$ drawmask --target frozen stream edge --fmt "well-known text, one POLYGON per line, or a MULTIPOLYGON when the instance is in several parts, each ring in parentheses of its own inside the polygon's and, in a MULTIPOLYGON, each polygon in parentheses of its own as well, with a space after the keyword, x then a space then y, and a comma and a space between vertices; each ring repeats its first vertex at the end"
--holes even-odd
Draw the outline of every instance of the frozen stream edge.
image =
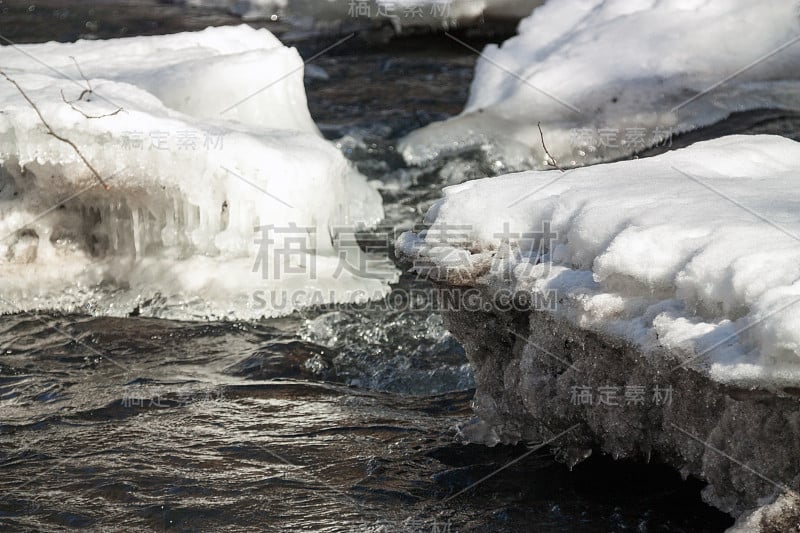
MULTIPOLYGON (((445 325, 464 346, 478 382, 473 408, 488 428, 479 438, 489 442, 544 442, 561 435, 550 443, 557 458, 573 466, 598 449, 618 459, 659 460, 679 470, 683 476, 693 475, 708 482, 703 500, 739 519, 731 531, 793 531, 800 516, 798 494, 785 486, 797 486, 800 469, 800 406, 794 397, 723 385, 691 369, 672 370, 683 360, 667 350, 650 354, 602 334, 583 330, 544 311, 445 311, 445 325), (571 401, 572 387, 601 387, 627 384, 672 388, 672 402, 654 405, 648 400, 642 405, 621 403, 617 406, 578 405, 571 401)), ((489 288, 479 288, 487 302, 491 296, 489 288)))

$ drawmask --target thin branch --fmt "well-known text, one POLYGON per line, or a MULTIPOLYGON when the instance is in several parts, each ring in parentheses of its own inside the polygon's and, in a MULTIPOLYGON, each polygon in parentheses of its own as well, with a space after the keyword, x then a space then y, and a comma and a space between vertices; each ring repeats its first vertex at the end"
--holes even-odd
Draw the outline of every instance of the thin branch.
POLYGON ((69 56, 74 63, 79 73, 83 79, 86 83, 88 89, 82 92, 79 99, 82 99, 85 94, 93 92, 90 81, 85 75, 82 70, 78 62, 74 56, 69 56))
POLYGON ((82 114, 85 118, 90 119, 98 119, 113 116, 117 114, 124 109, 120 107, 115 110, 115 111, 101 115, 90 115, 74 105, 75 102, 80 101, 83 95, 87 92, 85 90, 78 99, 70 101, 66 99, 65 95, 62 88, 61 92, 62 100, 67 104, 74 110, 82 114))
POLYGON ((96 119, 103 118, 115 115, 122 111, 123 107, 118 107, 115 111, 101 115, 90 115, 74 105, 75 102, 84 101, 90 101, 88 97, 93 94, 93 89, 89 80, 82 70, 77 60, 74 56, 69 56, 75 65, 78 72, 86 84, 87 88, 82 91, 77 99, 68 101, 62 89, 61 92, 62 100, 74 110, 80 113, 87 119, 96 119), (85 96, 87 100, 83 100, 85 96))
POLYGON ((547 164, 561 171, 561 172, 565 172, 564 169, 559 166, 556 160, 550 153, 546 146, 540 122, 537 122, 537 126, 540 134, 542 146, 549 160, 547 164))
POLYGON ((72 147, 75 152, 82 160, 105 190, 110 190, 110 188, 97 171, 73 142, 66 138, 57 134, 48 123, 37 106, 24 91, 17 82, 8 76, 4 71, 0 70, 0 74, 15 87, 34 110, 38 116, 40 120, 47 130, 48 134, 72 147))

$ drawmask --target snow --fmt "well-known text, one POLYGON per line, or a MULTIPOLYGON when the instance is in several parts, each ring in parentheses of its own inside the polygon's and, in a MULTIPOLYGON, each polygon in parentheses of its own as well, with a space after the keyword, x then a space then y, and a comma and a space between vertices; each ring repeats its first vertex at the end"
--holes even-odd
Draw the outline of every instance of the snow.
POLYGON ((353 228, 376 224, 383 216, 380 196, 334 147, 322 139, 308 112, 303 85, 303 61, 295 50, 284 47, 268 31, 242 27, 210 28, 202 32, 67 44, 53 43, 0 48, 1 69, 21 86, 55 132, 73 142, 110 187, 106 191, 69 145, 49 135, 35 112, 11 83, 0 79, 0 313, 40 308, 123 315, 138 307, 142 314, 175 318, 246 318, 284 314, 308 303, 360 300, 383 296, 394 273, 390 266, 369 279, 342 267, 356 251, 333 247, 333 234, 345 242, 353 228), (85 93, 86 86, 71 56, 90 81, 93 92, 85 93))
POLYGON ((464 183, 444 189, 444 196, 426 215, 431 229, 418 234, 406 233, 398 241, 399 252, 414 260, 415 268, 451 285, 475 283, 497 289, 509 286, 517 293, 556 295, 557 305, 542 310, 567 319, 582 329, 603 333, 649 351, 665 348, 687 367, 696 368, 722 383, 780 388, 800 382, 800 143, 777 136, 732 136, 700 143, 655 157, 594 166, 566 171, 531 171, 464 183))
POLYGON ((468 103, 460 115, 412 133, 399 144, 406 161, 417 165, 451 152, 478 147, 516 169, 546 168, 546 159, 537 125, 540 121, 547 148, 561 167, 579 166, 618 159, 654 145, 669 144, 673 135, 717 122, 735 112, 766 108, 800 109, 800 2, 785 0, 709 2, 702 0, 550 0, 521 22, 516 36, 500 45, 487 45, 478 61, 468 103))
MULTIPOLYGON (((296 49, 284 47, 279 40, 266 30, 257 30, 244 25, 210 28, 202 31, 154 37, 140 37, 102 41, 82 41, 66 44, 54 42, 2 49, 3 66, 11 75, 16 71, 53 77, 57 79, 70 78, 74 84, 64 86, 65 94, 75 99, 83 89, 79 73, 71 57, 75 57, 86 77, 130 84, 140 89, 133 94, 158 98, 166 107, 198 119, 227 120, 255 127, 318 132, 308 111, 305 92, 302 88, 303 64, 296 49)), ((98 95, 108 97, 103 91, 98 90, 98 95)))

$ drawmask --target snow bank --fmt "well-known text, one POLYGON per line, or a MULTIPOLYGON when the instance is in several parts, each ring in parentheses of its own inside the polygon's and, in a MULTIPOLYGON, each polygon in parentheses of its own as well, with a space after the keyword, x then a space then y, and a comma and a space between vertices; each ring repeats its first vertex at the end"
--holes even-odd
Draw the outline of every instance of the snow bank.
POLYGON ((463 344, 477 382, 473 406, 480 420, 460 429, 469 440, 488 444, 520 442, 546 443, 557 459, 572 467, 598 451, 617 459, 662 462, 707 482, 702 499, 739 519, 733 531, 789 531, 798 523, 800 509, 800 297, 800 143, 774 136, 734 136, 701 143, 656 157, 577 169, 570 171, 534 171, 469 182, 448 188, 427 214, 428 230, 400 236, 398 251, 412 261, 414 270, 442 284, 450 303, 443 313, 446 328, 463 344))
POLYGON ((774 136, 734 136, 701 143, 657 157, 571 170, 529 172, 475 181, 445 189, 444 198, 429 211, 432 229, 419 235, 404 234, 399 243, 401 251, 415 260, 418 271, 428 261, 437 277, 452 284, 477 283, 529 293, 555 295, 551 312, 583 328, 629 342, 646 351, 662 348, 680 356, 687 366, 702 368, 716 381, 778 389, 800 383, 800 143, 774 136))
POLYGON ((69 145, 49 135, 35 111, 12 84, 0 77, 0 312, 41 307, 122 315, 138 307, 140 313, 175 318, 254 317, 287 313, 304 304, 380 296, 393 275, 391 269, 369 278, 342 267, 343 251, 333 246, 333 235, 353 233, 348 228, 373 224, 382 218, 381 198, 335 149, 320 137, 307 109, 303 85, 303 62, 295 50, 283 47, 269 32, 241 25, 166 36, 0 48, 1 69, 23 89, 55 133, 72 141, 110 187, 106 191, 69 145), (84 81, 71 57, 75 59, 92 87, 84 81))
POLYGON ((519 24, 519 35, 498 46, 488 45, 477 65, 469 100, 462 114, 412 133, 399 144, 406 161, 417 165, 446 153, 479 146, 514 168, 545 168, 545 156, 536 123, 541 122, 548 150, 563 168, 617 159, 656 145, 669 143, 673 135, 717 122, 734 112, 765 108, 800 109, 800 3, 794 0, 768 0, 757 3, 741 0, 710 2, 702 0, 551 0, 519 24))

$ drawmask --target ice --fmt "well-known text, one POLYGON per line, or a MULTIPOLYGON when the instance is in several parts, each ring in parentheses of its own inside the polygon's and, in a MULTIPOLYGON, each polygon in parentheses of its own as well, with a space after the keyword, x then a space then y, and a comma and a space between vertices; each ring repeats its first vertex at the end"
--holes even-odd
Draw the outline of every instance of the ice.
POLYGON ((797 525, 800 475, 800 152, 800 143, 777 136, 733 136, 700 143, 655 157, 593 166, 567 171, 530 171, 450 186, 425 217, 428 229, 400 236, 397 251, 412 262, 414 270, 442 285, 459 305, 443 312, 445 325, 463 345, 476 377, 474 408, 480 420, 460 428, 463 437, 487 444, 525 442, 547 444, 557 459, 572 467, 597 452, 614 458, 665 462, 684 475, 704 479, 703 500, 739 519, 733 531, 788 531, 797 525))
POLYGON ((520 22, 518 35, 500 45, 487 45, 478 62, 467 105, 460 115, 411 133, 399 145, 408 163, 420 164, 450 152, 479 147, 517 169, 546 168, 548 159, 542 147, 539 123, 548 149, 560 167, 578 166, 621 158, 655 145, 669 144, 675 134, 718 122, 732 113, 765 108, 800 109, 800 42, 800 6, 797 1, 769 0, 755 4, 746 0, 711 2, 695 0, 551 0, 520 22))
POLYGON ((800 385, 800 196, 800 143, 776 136, 733 136, 701 143, 656 157, 566 171, 535 171, 473 181, 445 189, 443 198, 427 215, 433 226, 421 235, 405 234, 398 243, 403 253, 446 270, 438 275, 450 283, 461 275, 494 285, 546 294, 557 293, 559 303, 554 312, 582 328, 609 334, 648 350, 658 347, 684 354, 688 364, 702 368, 720 382, 776 388, 800 385))
POLYGON ((73 142, 110 187, 107 191, 69 145, 49 135, 34 109, 11 83, 0 77, 0 287, 0 310, 4 312, 44 308, 118 315, 131 312, 175 318, 259 317, 288 313, 304 305, 381 297, 395 273, 389 265, 377 275, 363 277, 348 266, 352 250, 335 247, 333 241, 349 242, 354 228, 375 224, 383 215, 380 196, 334 147, 322 139, 308 112, 303 85, 303 61, 294 49, 283 47, 271 33, 241 25, 166 36, 0 48, 1 69, 22 88, 54 131, 73 142))

